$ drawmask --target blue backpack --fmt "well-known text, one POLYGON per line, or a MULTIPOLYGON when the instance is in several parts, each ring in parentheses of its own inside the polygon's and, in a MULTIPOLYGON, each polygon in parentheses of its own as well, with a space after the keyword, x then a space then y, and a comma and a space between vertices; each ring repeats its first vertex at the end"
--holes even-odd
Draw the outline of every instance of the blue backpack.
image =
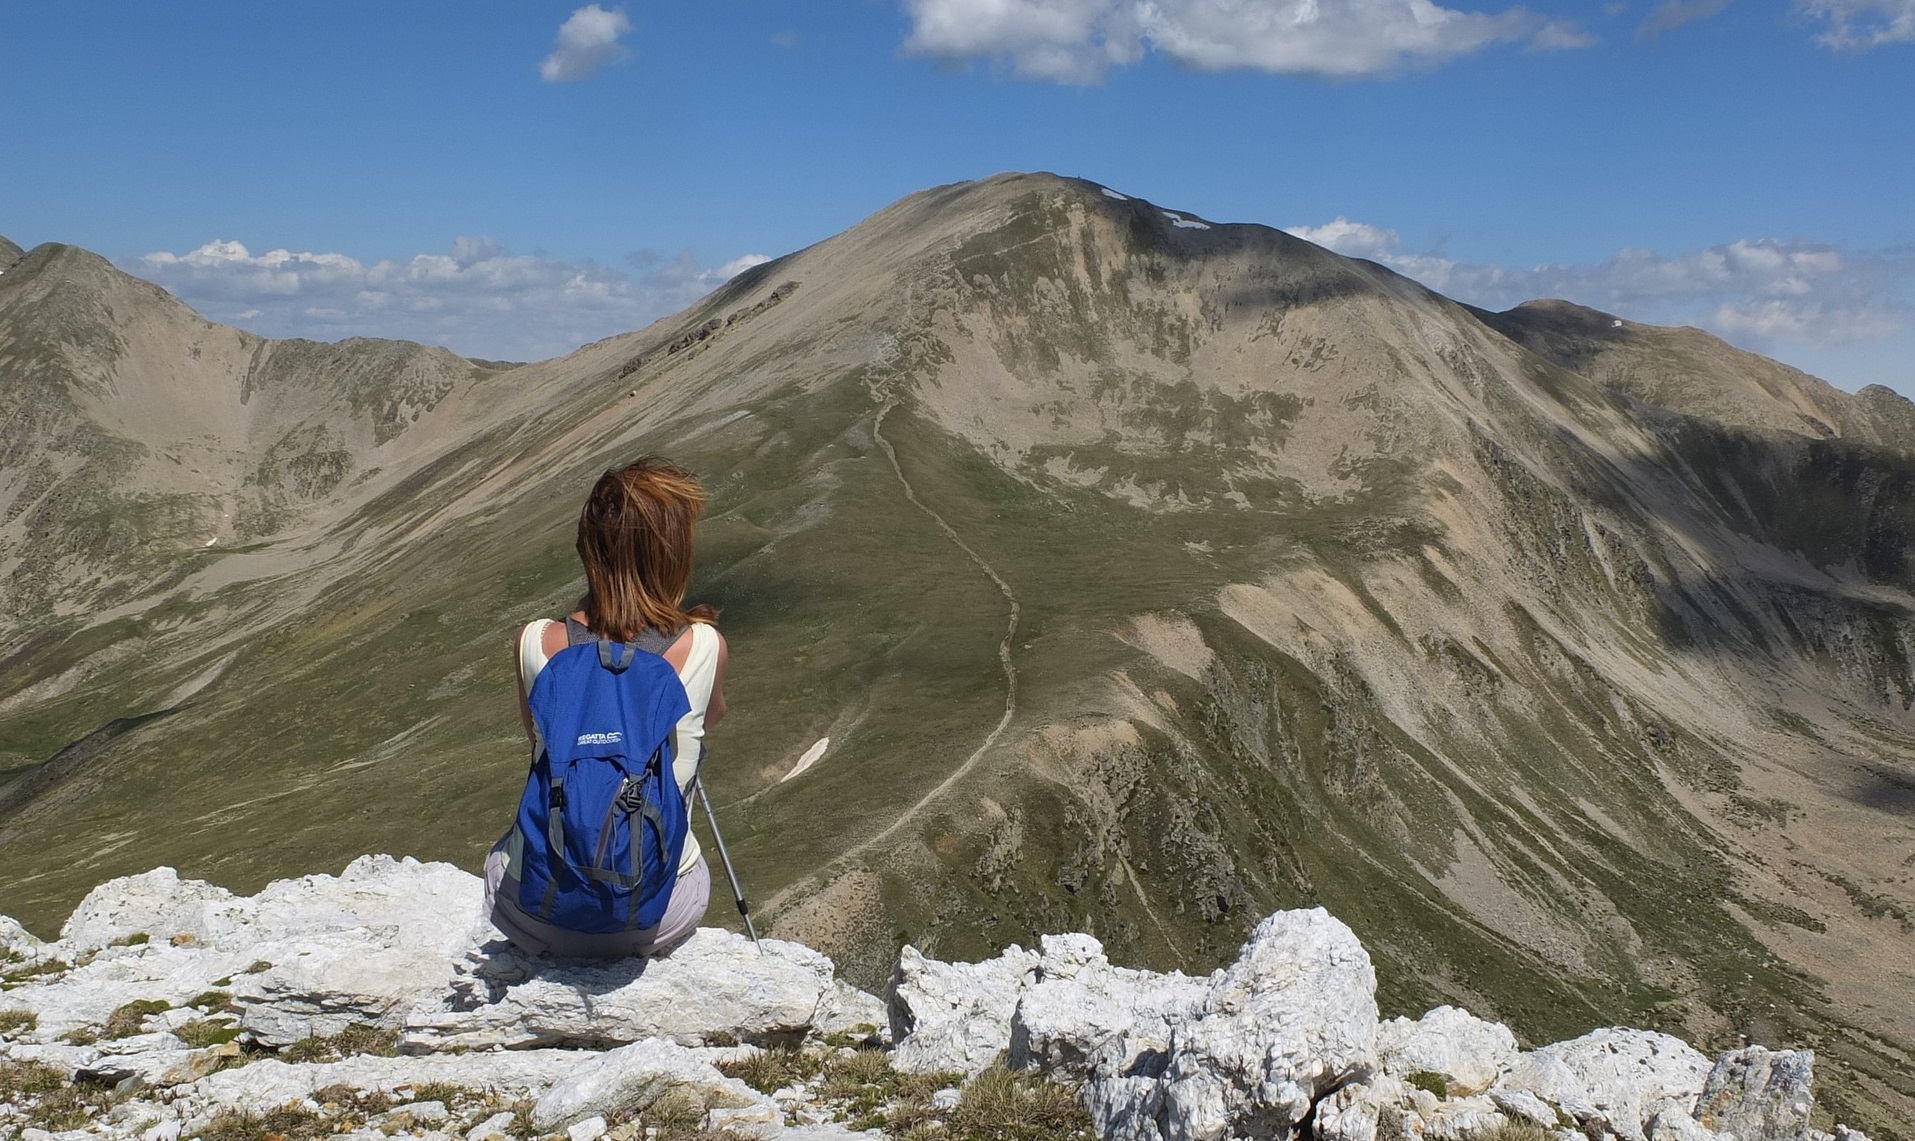
POLYGON ((583 933, 607 933, 656 927, 668 906, 688 827, 687 807, 673 774, 671 751, 677 723, 691 708, 677 671, 661 656, 630 645, 601 640, 569 646, 553 656, 535 680, 527 701, 543 745, 532 766, 518 810, 517 826, 524 840, 519 904, 525 913, 562 928, 583 933))

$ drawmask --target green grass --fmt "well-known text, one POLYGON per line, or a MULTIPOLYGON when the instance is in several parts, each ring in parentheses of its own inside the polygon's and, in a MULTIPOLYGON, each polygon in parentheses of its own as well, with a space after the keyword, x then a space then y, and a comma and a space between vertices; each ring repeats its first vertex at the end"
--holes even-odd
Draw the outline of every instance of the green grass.
POLYGON ((36 1012, 28 1010, 9 1010, 0 1012, 0 1038, 16 1038, 34 1031, 38 1025, 38 1016, 36 1012))
POLYGON ((115 1101, 110 1092, 94 1085, 66 1081, 58 1071, 42 1063, 0 1060, 0 1102, 12 1107, 26 1126, 57 1132, 82 1127, 96 1111, 109 1107, 115 1101))
POLYGON ((191 1020, 173 1031, 174 1035, 191 1047, 202 1048, 226 1044, 238 1038, 241 1032, 239 1027, 223 1019, 209 1018, 191 1020))
POLYGON ((140 1033, 147 1018, 153 1015, 172 1009, 171 1003, 164 1000, 136 1000, 117 1007, 103 1023, 100 1033, 102 1038, 115 1039, 129 1037, 140 1033))
POLYGON ((310 1037, 291 1043, 279 1053, 288 1062, 326 1062, 357 1055, 394 1056, 398 1053, 396 1033, 363 1024, 353 1024, 336 1035, 310 1037))

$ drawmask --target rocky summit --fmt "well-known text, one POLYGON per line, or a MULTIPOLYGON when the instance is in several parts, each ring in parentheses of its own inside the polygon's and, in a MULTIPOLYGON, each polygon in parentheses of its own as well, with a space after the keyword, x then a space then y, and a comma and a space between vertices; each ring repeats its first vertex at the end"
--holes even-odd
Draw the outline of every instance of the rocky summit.
POLYGON ((891 1136, 977 1141, 1074 1136, 1112 1141, 1520 1141, 1867 1141, 1815 1111, 1812 1052, 1744 1046, 1711 1059, 1669 1034, 1613 1027, 1525 1051, 1510 1028, 1443 1005, 1417 1019, 1379 1019, 1373 963, 1353 931, 1321 908, 1280 912, 1258 922, 1232 963, 1203 978, 1114 966, 1090 935, 1055 935, 977 963, 944 963, 904 947, 883 1001, 840 981, 829 958, 799 944, 702 929, 664 958, 589 964, 525 957, 482 920, 483 883, 450 865, 365 856, 342 873, 275 882, 250 898, 162 869, 100 885, 47 943, 0 916, 5 988, 0 998, 0 1136, 17 1141, 217 1141, 275 1136, 445 1139, 751 1138, 808 1141, 891 1136))
MULTIPOLYGON (((1325 907, 1362 940, 1386 1016, 1464 1007, 1535 1043, 1636 1025, 1722 1052, 1750 1041, 1816 1052, 1821 1103, 1878 1137, 1915 1118, 1915 404, 1882 388, 1851 394, 1711 338, 1544 299, 1492 314, 1265 226, 1228 223, 1076 178, 1005 175, 915 193, 843 233, 740 275, 683 313, 549 361, 510 365, 392 341, 273 342, 218 325, 86 252, 54 244, 20 252, 0 280, 0 909, 47 937, 98 883, 163 865, 246 892, 382 850, 474 870, 507 822, 527 762, 506 647, 523 621, 568 610, 582 590, 571 534, 579 497, 604 467, 646 451, 673 456, 709 485, 693 598, 719 606, 734 664, 705 776, 766 931, 819 949, 864 990, 880 989, 906 943, 943 962, 984 961, 1058 931, 1089 932, 1116 961, 1158 971, 1227 969, 1265 915, 1325 907)), ((513 1007, 497 1023, 417 1028, 476 1048, 571 1032, 513 1007)), ((312 960, 310 970, 413 973, 402 947, 389 963, 312 960)))

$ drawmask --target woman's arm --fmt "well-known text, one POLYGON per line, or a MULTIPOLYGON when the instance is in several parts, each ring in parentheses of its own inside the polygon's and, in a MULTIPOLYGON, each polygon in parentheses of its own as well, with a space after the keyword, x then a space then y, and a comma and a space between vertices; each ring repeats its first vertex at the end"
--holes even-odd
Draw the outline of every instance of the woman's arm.
POLYGON ((728 659, 728 647, 723 635, 718 634, 717 660, 712 687, 707 704, 704 721, 707 727, 713 725, 723 718, 727 708, 723 691, 723 685, 728 659))
POLYGON ((523 728, 529 744, 536 743, 535 732, 520 664, 521 657, 519 639, 515 639, 513 647, 513 670, 517 686, 518 706, 523 728))

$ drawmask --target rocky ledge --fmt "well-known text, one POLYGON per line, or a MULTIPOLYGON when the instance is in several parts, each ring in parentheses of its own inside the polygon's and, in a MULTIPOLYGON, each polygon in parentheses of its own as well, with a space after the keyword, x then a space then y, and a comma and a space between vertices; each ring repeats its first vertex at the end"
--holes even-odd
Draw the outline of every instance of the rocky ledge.
POLYGON ((365 856, 341 874, 276 882, 249 898, 160 869, 97 887, 49 943, 0 918, 0 1139, 134 1138, 165 1141, 355 1137, 629 1139, 729 1137, 818 1141, 889 1134, 917 1141, 1090 1136, 1112 1140, 1543 1141, 1866 1141, 1857 1131, 1811 1125, 1813 1053, 1746 1047, 1711 1059, 1670 1035, 1614 1027, 1525 1052, 1507 1027, 1443 1006, 1416 1020, 1378 1018, 1372 962, 1352 931, 1322 909, 1276 913, 1257 926, 1234 964, 1203 978, 1114 967, 1089 935, 1057 935, 978 964, 943 963, 904 947, 885 1002, 837 980, 830 959, 803 945, 703 929, 665 959, 605 964, 537 960, 514 951, 483 919, 481 882, 452 866, 365 856))

